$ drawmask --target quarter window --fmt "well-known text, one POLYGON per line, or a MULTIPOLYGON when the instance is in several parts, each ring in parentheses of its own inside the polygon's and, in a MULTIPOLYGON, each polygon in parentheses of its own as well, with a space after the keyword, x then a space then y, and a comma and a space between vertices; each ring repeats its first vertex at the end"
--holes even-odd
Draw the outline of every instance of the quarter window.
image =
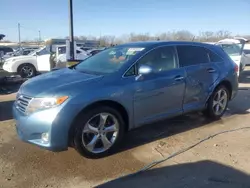
POLYGON ((155 49, 147 54, 138 61, 138 66, 136 67, 140 67, 142 65, 146 65, 150 66, 153 70, 153 72, 159 72, 171 70, 177 68, 177 64, 174 47, 167 46, 169 47, 162 47, 155 49))
POLYGON ((136 74, 136 72, 135 65, 133 66, 126 72, 124 76, 126 77, 131 76, 137 75, 136 74))
POLYGON ((209 56, 207 51, 205 48, 197 46, 188 46, 184 45, 186 46, 177 46, 177 50, 179 59, 179 63, 181 67, 189 66, 194 65, 202 64, 205 63, 209 63, 209 56))
POLYGON ((221 62, 224 60, 222 58, 210 50, 208 50, 209 58, 210 58, 210 62, 221 62))

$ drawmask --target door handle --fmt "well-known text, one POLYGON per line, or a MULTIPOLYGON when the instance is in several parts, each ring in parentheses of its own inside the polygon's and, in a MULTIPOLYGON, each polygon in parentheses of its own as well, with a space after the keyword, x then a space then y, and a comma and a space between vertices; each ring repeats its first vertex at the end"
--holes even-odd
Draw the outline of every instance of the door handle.
POLYGON ((175 81, 181 81, 185 78, 181 76, 177 76, 173 79, 175 79, 175 81))
POLYGON ((208 73, 212 73, 216 72, 216 70, 212 68, 208 68, 207 71, 208 73))

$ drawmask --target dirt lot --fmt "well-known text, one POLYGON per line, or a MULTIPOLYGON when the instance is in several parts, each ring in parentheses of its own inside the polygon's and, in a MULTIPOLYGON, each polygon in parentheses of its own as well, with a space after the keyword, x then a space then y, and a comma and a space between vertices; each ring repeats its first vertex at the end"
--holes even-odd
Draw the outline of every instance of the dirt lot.
MULTIPOLYGON (((136 171, 154 160, 159 160, 164 158, 179 150, 189 146, 212 134, 222 131, 248 126, 250 126, 250 89, 250 71, 246 71, 241 81, 239 93, 236 99, 230 103, 228 110, 224 117, 219 121, 215 122, 211 122, 199 114, 192 114, 180 117, 148 126, 130 132, 126 137, 124 143, 116 154, 106 158, 95 160, 84 159, 71 149, 69 151, 58 153, 53 153, 19 141, 16 135, 11 113, 11 106, 16 94, 0 95, 0 187, 8 188, 15 187, 21 188, 38 187, 82 188, 89 187, 158 187, 224 187, 228 188, 233 187, 250 187, 250 147, 249 143, 250 137, 250 130, 247 129, 220 135, 200 144, 190 150, 156 166, 149 170, 135 176, 131 176, 118 179, 117 178, 136 171)), ((17 86, 9 86, 3 91, 15 92, 17 86)))

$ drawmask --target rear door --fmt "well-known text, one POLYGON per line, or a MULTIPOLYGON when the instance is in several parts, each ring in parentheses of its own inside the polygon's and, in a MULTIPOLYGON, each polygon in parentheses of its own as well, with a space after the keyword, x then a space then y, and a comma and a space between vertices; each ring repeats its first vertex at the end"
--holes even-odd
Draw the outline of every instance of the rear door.
POLYGON ((214 82, 218 79, 219 75, 219 71, 215 63, 210 63, 209 55, 208 50, 204 48, 199 46, 183 45, 177 45, 177 49, 179 60, 180 67, 184 67, 187 73, 186 85, 185 94, 184 98, 183 105, 184 112, 187 112, 204 108, 205 103, 209 93, 209 91, 214 82))

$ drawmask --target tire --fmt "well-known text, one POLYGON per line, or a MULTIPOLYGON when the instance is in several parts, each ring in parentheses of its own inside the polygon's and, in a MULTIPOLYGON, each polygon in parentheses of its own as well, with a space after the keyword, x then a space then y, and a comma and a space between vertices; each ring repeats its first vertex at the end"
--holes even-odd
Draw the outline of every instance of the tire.
POLYGON ((17 73, 23 78, 31 78, 35 76, 36 75, 36 71, 35 67, 31 64, 25 63, 27 64, 23 64, 18 67, 17 73))
POLYGON ((101 158, 109 155, 113 153, 121 141, 125 132, 125 124, 123 119, 120 113, 116 110, 110 107, 106 106, 101 106, 84 112, 76 121, 75 130, 73 134, 73 143, 74 147, 78 153, 87 158, 93 158, 91 159, 101 158), (100 122, 97 122, 101 119, 100 114, 102 114, 102 117, 108 117, 105 125, 108 123, 115 124, 117 125, 116 128, 119 131, 112 133, 112 132, 106 134, 104 130, 108 130, 107 127, 111 129, 111 126, 104 126, 104 129, 100 129, 100 122), (105 136, 109 142, 106 142, 106 148, 105 148, 102 140, 106 140, 105 136), (91 129, 87 127, 88 122, 91 126, 91 129), (95 144, 91 148, 91 142, 95 144), (114 139, 112 144, 112 138, 114 139), (114 122, 113 120, 114 117, 114 122))
POLYGON ((229 100, 229 92, 227 88, 223 85, 219 85, 214 91, 210 97, 207 104, 206 110, 204 111, 204 115, 215 120, 217 120, 221 118, 225 112, 227 108, 229 100), (221 95, 223 93, 224 99, 219 102, 217 100, 219 96, 218 95, 219 92, 222 92, 221 95), (219 108, 219 111, 216 110, 219 108))

